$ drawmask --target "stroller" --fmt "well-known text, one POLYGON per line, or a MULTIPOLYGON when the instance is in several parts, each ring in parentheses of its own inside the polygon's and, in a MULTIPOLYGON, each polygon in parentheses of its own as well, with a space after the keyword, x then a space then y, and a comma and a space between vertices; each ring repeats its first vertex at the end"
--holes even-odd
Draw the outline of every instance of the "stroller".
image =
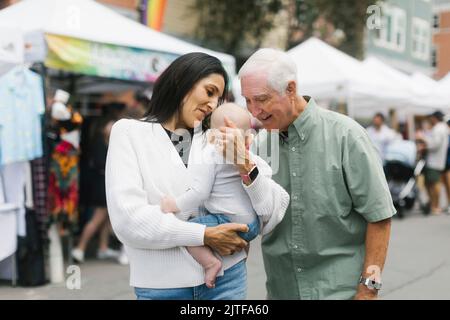
POLYGON ((425 214, 427 210, 427 205, 423 203, 417 187, 416 180, 421 174, 425 166, 425 160, 420 156, 416 164, 417 152, 416 143, 404 140, 396 140, 389 145, 386 150, 384 169, 389 188, 397 214, 397 218, 403 218, 406 212, 411 210, 418 199, 422 210, 425 214))

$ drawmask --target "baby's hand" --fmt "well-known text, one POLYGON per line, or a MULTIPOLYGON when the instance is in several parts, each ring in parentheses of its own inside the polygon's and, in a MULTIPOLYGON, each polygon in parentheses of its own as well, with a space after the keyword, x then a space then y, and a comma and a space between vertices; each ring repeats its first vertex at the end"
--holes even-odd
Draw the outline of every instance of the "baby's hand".
POLYGON ((161 206, 160 204, 161 210, 162 212, 167 213, 176 213, 180 211, 176 205, 175 199, 169 196, 164 196, 161 201, 161 206))

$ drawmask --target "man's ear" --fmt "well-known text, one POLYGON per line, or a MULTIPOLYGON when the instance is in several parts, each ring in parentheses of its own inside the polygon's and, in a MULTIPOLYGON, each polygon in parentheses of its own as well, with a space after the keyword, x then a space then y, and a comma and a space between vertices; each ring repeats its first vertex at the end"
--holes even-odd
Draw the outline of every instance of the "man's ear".
POLYGON ((290 81, 287 86, 286 89, 286 93, 288 96, 297 95, 297 85, 295 81, 290 81))

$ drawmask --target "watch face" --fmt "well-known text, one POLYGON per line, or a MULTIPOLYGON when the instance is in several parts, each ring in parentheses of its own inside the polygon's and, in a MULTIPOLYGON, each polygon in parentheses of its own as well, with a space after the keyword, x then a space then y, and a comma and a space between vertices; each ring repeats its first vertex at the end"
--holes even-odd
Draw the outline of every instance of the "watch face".
POLYGON ((381 288, 381 283, 376 282, 375 280, 369 279, 363 279, 362 283, 368 287, 369 289, 373 289, 380 290, 381 288))
POLYGON ((253 181, 257 178, 259 172, 257 167, 255 166, 251 171, 249 174, 250 179, 253 181))
POLYGON ((381 284, 376 282, 377 281, 371 280, 368 281, 368 286, 369 288, 379 290, 381 288, 381 284))

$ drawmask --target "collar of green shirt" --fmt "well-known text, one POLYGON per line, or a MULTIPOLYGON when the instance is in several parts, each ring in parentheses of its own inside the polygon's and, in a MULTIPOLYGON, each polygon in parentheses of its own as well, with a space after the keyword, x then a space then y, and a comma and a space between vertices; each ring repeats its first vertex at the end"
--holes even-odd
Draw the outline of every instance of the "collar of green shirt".
POLYGON ((289 135, 295 132, 299 136, 302 143, 305 143, 308 139, 309 134, 315 125, 314 118, 318 108, 314 99, 308 96, 304 96, 305 100, 309 102, 308 103, 305 109, 295 121, 290 125, 289 130, 289 135))

